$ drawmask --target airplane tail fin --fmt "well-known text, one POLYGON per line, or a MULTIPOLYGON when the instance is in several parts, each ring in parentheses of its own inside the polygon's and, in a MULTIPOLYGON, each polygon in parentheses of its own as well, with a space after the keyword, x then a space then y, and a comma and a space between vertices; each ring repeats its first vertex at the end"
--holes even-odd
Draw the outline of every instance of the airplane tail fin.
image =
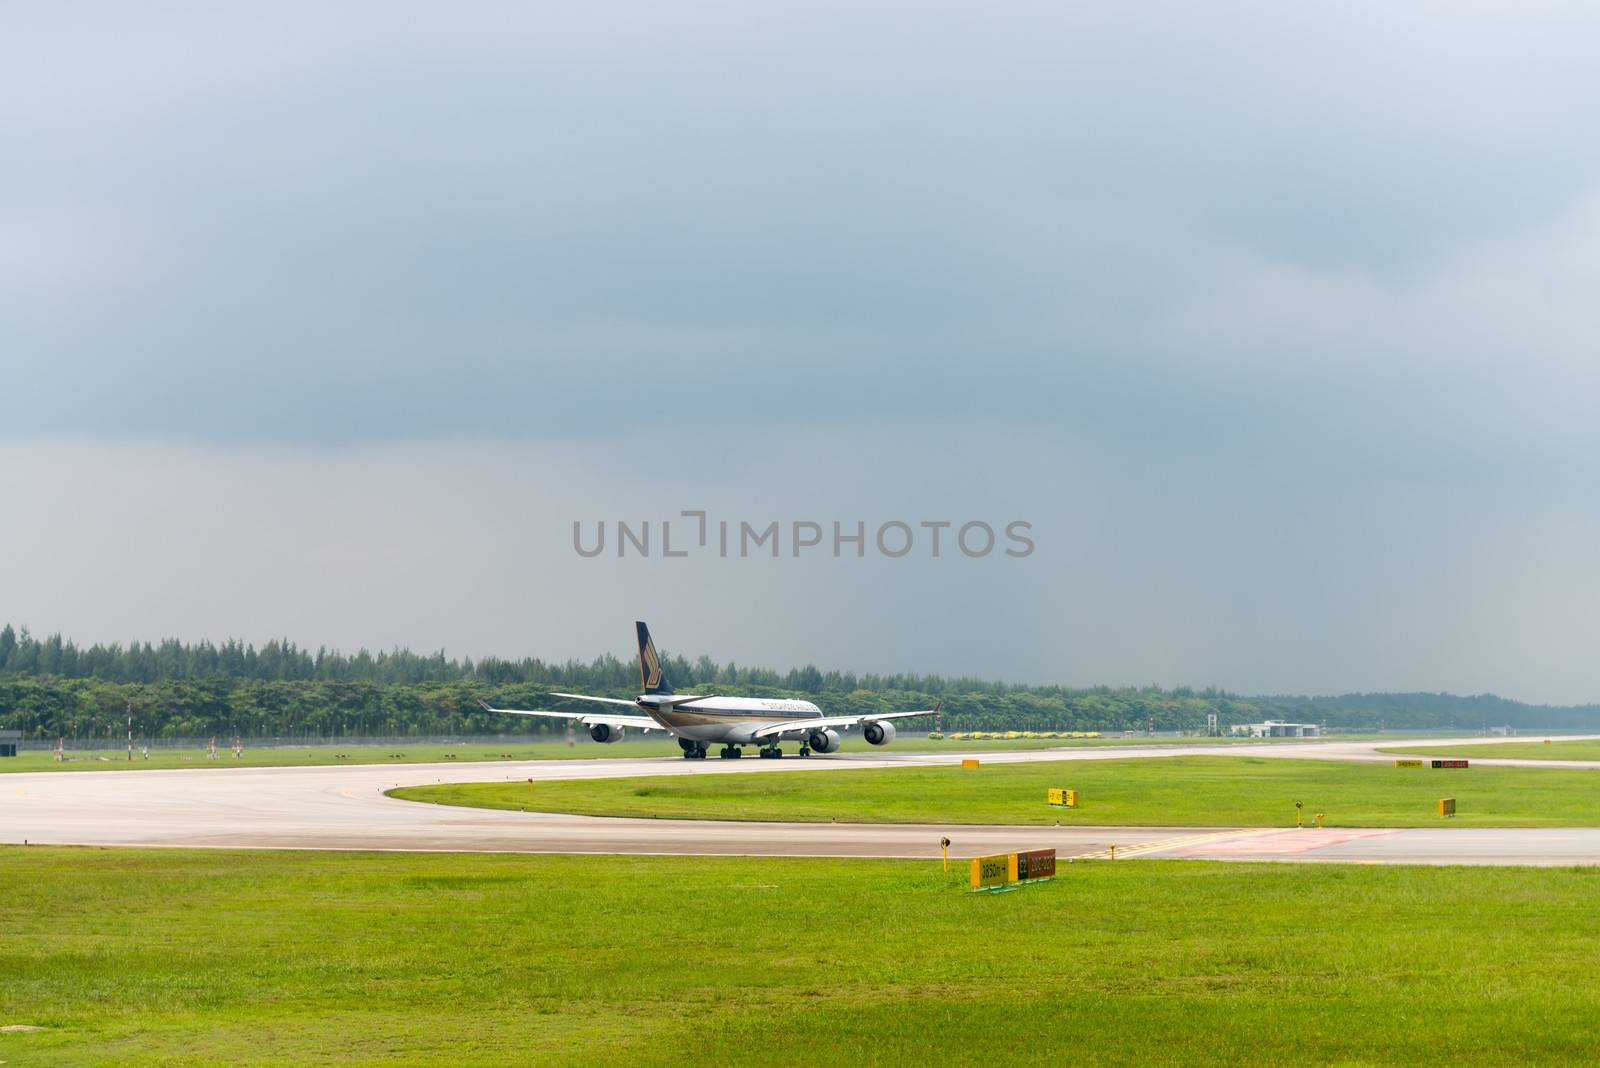
POLYGON ((647 626, 643 621, 636 622, 638 650, 640 663, 643 692, 648 695, 673 693, 671 685, 667 682, 658 656, 647 626))

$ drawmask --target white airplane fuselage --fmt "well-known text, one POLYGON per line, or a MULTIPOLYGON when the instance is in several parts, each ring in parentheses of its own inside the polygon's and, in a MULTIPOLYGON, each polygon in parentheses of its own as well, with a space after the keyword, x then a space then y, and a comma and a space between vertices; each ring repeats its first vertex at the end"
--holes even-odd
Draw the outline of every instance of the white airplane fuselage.
POLYGON ((638 699, 638 706, 673 735, 693 741, 741 745, 753 743, 755 731, 774 724, 821 718, 821 710, 813 703, 801 700, 746 697, 704 697, 685 702, 680 699, 669 704, 654 696, 646 695, 638 699))

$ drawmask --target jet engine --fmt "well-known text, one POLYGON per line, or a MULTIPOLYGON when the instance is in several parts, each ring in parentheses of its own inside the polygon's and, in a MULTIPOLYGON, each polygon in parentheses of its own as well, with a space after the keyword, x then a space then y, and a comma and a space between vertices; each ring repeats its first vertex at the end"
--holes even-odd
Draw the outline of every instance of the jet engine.
POLYGON ((872 722, 863 726, 863 735, 866 741, 875 746, 881 746, 886 745, 893 741, 896 735, 894 726, 887 722, 872 722))
POLYGON ((840 737, 833 729, 824 729, 811 732, 808 739, 809 748, 813 751, 819 753, 827 753, 836 752, 840 746, 840 737))
POLYGON ((602 743, 611 743, 621 740, 624 735, 624 728, 604 723, 598 723, 591 726, 590 733, 594 741, 602 743))

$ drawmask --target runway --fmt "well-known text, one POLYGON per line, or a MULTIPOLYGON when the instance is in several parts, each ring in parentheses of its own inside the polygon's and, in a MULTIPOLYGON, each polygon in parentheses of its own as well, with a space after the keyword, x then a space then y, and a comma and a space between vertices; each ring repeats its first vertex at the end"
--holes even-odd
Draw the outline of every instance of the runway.
MULTIPOLYGON (((1404 743, 1272 743, 1233 747, 1181 745, 963 753, 847 753, 813 760, 692 762, 669 758, 265 768, 207 768, 155 771, 17 773, 0 776, 0 842, 112 846, 932 858, 940 856, 939 838, 951 837, 953 858, 1052 845, 1062 858, 1138 857, 1311 862, 1572 865, 1600 865, 1600 828, 1520 829, 1451 828, 1317 830, 760 823, 603 818, 471 809, 399 801, 383 795, 393 786, 448 782, 514 781, 696 774, 826 774, 873 768, 948 765, 974 754, 987 763, 1231 755, 1366 761, 1395 759, 1374 750, 1404 743)), ((1580 767, 1600 770, 1600 763, 1474 759, 1484 766, 1580 767)), ((1476 738, 1432 741, 1437 746, 1484 742, 1476 738)))

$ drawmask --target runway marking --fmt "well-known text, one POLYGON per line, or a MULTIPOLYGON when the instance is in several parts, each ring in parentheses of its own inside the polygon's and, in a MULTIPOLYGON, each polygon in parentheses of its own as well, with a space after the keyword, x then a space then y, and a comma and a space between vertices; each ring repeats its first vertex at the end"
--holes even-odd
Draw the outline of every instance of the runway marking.
MULTIPOLYGON (((1115 858, 1125 859, 1189 847, 1199 848, 1208 843, 1215 843, 1271 832, 1260 829, 1244 829, 1191 833, 1119 848, 1115 852, 1115 858)), ((1073 856, 1071 860, 1113 859, 1112 851, 1108 848, 1073 856)))
POLYGON ((1305 829, 1258 832, 1250 836, 1212 844, 1198 843, 1178 851, 1173 855, 1188 856, 1219 854, 1234 855, 1257 854, 1299 854, 1364 839, 1395 834, 1396 828, 1344 829, 1305 829))

